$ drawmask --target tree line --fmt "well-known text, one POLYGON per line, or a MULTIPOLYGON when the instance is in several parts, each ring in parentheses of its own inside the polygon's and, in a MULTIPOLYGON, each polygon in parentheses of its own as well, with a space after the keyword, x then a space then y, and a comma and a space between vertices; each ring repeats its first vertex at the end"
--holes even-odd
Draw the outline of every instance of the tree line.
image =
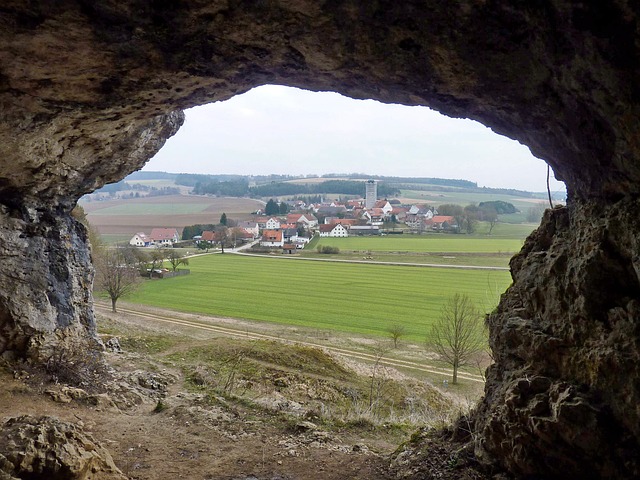
MULTIPOLYGON (((245 196, 256 197, 271 197, 301 195, 310 196, 329 193, 360 196, 364 195, 364 185, 362 181, 329 180, 315 184, 302 184, 283 182, 274 182, 250 187, 247 178, 223 181, 200 180, 195 182, 193 193, 202 195, 204 194, 241 197, 245 196)), ((390 197, 399 193, 398 189, 381 182, 378 186, 378 196, 383 197, 390 197)))

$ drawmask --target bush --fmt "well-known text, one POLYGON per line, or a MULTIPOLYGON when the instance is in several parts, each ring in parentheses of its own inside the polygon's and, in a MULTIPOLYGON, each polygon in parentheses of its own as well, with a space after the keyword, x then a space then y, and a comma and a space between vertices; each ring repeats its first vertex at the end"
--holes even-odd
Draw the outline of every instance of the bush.
POLYGON ((339 254, 341 249, 337 248, 339 247, 318 245, 317 249, 318 253, 323 254, 339 254))

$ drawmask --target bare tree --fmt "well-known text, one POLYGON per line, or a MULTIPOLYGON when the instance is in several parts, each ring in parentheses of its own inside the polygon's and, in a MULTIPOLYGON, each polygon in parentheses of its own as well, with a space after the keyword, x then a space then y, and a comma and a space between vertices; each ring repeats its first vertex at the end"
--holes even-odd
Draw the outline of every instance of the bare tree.
POLYGON ((229 230, 226 226, 222 225, 218 225, 215 229, 216 236, 216 240, 217 240, 221 248, 221 253, 224 254, 224 250, 225 246, 229 244, 229 230))
POLYGON ((104 248, 94 253, 94 262, 96 270, 95 284, 98 290, 106 292, 110 296, 112 307, 112 311, 116 312, 116 304, 118 299, 134 291, 139 284, 141 279, 137 265, 131 262, 131 258, 124 253, 123 249, 115 248, 104 248))
POLYGON ((453 367, 452 384, 457 384, 458 371, 461 366, 468 365, 482 348, 486 341, 483 334, 483 328, 481 316, 476 308, 466 294, 455 294, 444 306, 440 318, 432 325, 431 341, 435 350, 445 362, 453 367))
POLYGON ((405 335, 405 326, 400 324, 394 323, 387 328, 387 331, 393 342, 395 348, 397 348, 398 344, 400 338, 405 335))
POLYGON ((146 268, 150 279, 153 275, 154 270, 162 268, 164 259, 165 252, 164 249, 159 248, 155 248, 146 254, 145 258, 146 268))
POLYGON ((490 235, 493 229, 498 221, 498 214, 496 209, 492 206, 482 206, 481 209, 483 220, 489 223, 489 229, 488 234, 490 235))
POLYGON ((164 253, 164 258, 167 259, 171 266, 174 273, 180 265, 185 265, 185 266, 189 265, 189 259, 174 249, 166 249, 164 253))

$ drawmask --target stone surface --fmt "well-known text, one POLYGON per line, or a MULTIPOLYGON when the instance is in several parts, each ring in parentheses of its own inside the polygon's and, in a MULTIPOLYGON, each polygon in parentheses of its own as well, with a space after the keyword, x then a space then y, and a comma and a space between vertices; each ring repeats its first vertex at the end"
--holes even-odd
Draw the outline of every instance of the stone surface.
POLYGON ((514 283, 491 320, 491 341, 497 364, 490 370, 485 400, 475 415, 477 457, 522 475, 577 476, 598 474, 629 478, 637 475, 639 377, 638 198, 640 187, 638 5, 626 0, 603 2, 472 0, 441 1, 263 0, 252 2, 185 0, 177 2, 132 0, 25 2, 8 0, 0 8, 0 250, 0 355, 46 359, 52 347, 80 338, 90 342, 95 333, 90 287, 92 279, 85 231, 68 215, 79 196, 141 167, 184 120, 180 109, 228 98, 259 84, 272 83, 339 92, 353 97, 433 107, 449 115, 470 117, 522 142, 552 165, 557 177, 566 181, 570 196, 568 208, 551 213, 512 263, 514 283))
POLYGON ((16 418, 11 418, 4 423, 0 440, 0 475, 5 474, 5 478, 67 480, 126 480, 126 478, 116 466, 109 452, 78 426, 50 417, 23 416, 16 418))
POLYGON ((570 472, 576 478, 636 478, 640 476, 640 369, 640 242, 640 201, 633 199, 605 205, 600 202, 583 202, 547 211, 539 229, 530 236, 520 253, 510 260, 514 284, 503 297, 496 313, 489 317, 491 345, 496 362, 489 370, 485 397, 476 415, 478 436, 477 454, 487 461, 498 458, 503 467, 523 475, 543 474, 551 478, 570 472))

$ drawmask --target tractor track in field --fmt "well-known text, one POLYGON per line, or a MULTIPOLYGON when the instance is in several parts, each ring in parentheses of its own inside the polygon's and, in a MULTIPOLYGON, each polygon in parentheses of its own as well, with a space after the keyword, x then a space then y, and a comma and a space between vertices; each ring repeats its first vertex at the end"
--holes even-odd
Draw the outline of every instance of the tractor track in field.
MULTIPOLYGON (((203 321, 190 320, 178 318, 171 316, 172 312, 168 310, 163 310, 163 314, 146 312, 128 307, 119 307, 118 312, 144 319, 185 328, 189 328, 202 330, 232 337, 237 337, 256 340, 268 340, 317 348, 351 359, 359 361, 375 362, 392 367, 410 369, 416 371, 449 377, 451 376, 451 370, 443 368, 400 359, 380 358, 376 355, 347 348, 330 346, 304 341, 286 339, 278 336, 254 332, 243 329, 217 325, 203 321)), ((474 382, 484 383, 484 379, 479 375, 459 371, 457 378, 474 382)), ((108 312, 112 310, 105 304, 94 302, 94 309, 108 312)))

